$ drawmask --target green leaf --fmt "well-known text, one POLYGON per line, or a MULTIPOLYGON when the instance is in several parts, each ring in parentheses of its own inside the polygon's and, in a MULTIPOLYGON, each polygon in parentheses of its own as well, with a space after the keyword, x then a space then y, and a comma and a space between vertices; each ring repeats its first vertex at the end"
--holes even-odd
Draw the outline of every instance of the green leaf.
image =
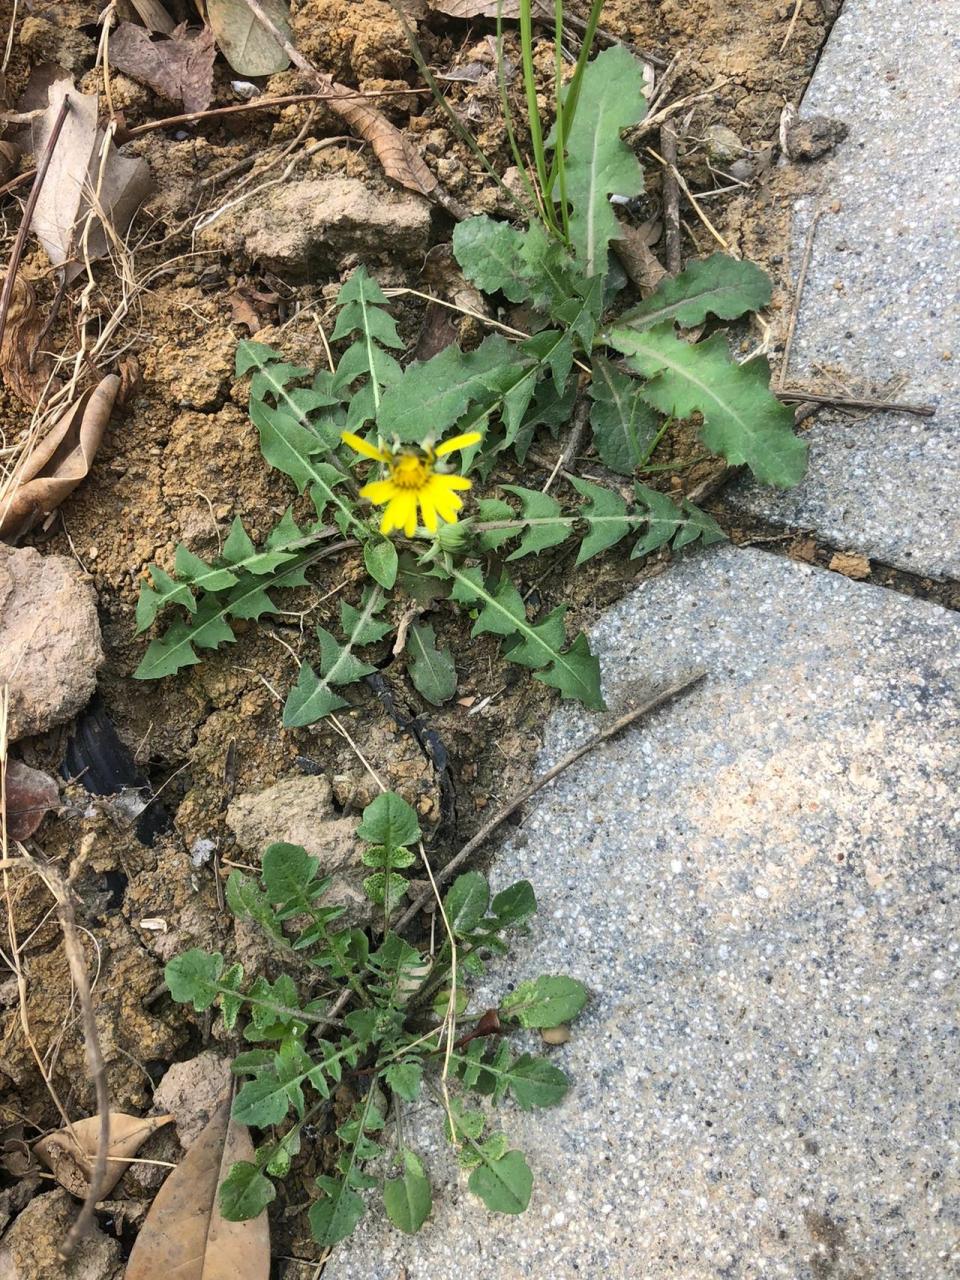
POLYGON ((354 683, 375 670, 373 666, 358 659, 352 652, 353 645, 359 643, 372 616, 383 604, 379 591, 375 590, 360 613, 345 644, 339 643, 332 634, 320 626, 316 627, 320 646, 319 675, 307 662, 301 665, 297 683, 288 695, 283 712, 283 726, 288 728, 308 725, 349 704, 335 692, 334 688, 354 683))
POLYGON ((679 507, 666 495, 636 483, 635 490, 638 510, 646 519, 648 526, 646 533, 640 538, 631 551, 630 559, 644 556, 670 543, 678 550, 701 537, 704 546, 725 539, 724 533, 711 517, 686 500, 679 507))
POLYGON ((401 875, 392 871, 381 870, 363 879, 363 888, 369 899, 377 905, 382 906, 388 915, 399 905, 407 891, 407 880, 401 875))
POLYGON ((519 498, 522 505, 522 518, 528 525, 519 546, 507 557, 508 561, 547 549, 564 541, 571 534, 570 522, 562 520, 560 504, 549 494, 515 485, 503 484, 501 488, 519 498))
POLYGON ((228 906, 236 917, 253 921, 272 940, 282 946, 288 946, 282 927, 267 896, 261 889, 255 879, 234 868, 228 877, 225 896, 228 906))
POLYGON ((498 1159, 492 1159, 484 1153, 482 1163, 475 1168, 468 1181, 468 1189, 478 1196, 491 1211, 509 1214, 520 1214, 528 1207, 534 1179, 522 1153, 512 1149, 498 1159))
POLYGON ((263 853, 261 871, 268 901, 277 905, 279 915, 284 915, 285 908, 292 907, 301 910, 307 909, 326 882, 317 880, 319 861, 316 857, 307 854, 304 847, 285 842, 274 842, 263 853))
POLYGON ((500 1013, 506 1018, 517 1021, 523 1028, 549 1028, 568 1022, 580 1012, 589 997, 589 991, 580 981, 564 976, 548 976, 523 982, 501 1002, 500 1013))
POLYGON ((444 898, 444 908, 448 923, 454 934, 461 937, 473 931, 484 918, 489 900, 489 886, 485 877, 477 871, 469 871, 457 877, 444 898))
POLYGON ((569 1089, 570 1082, 564 1072, 545 1060, 526 1054, 520 1057, 512 1064, 509 1080, 509 1087, 518 1105, 524 1110, 553 1107, 562 1101, 569 1089))
POLYGON ((717 334, 704 343, 691 344, 676 335, 671 324, 666 324, 642 333, 617 325, 608 333, 609 342, 628 357, 629 364, 649 380, 644 387, 645 400, 663 413, 685 418, 698 411, 704 417, 700 435, 707 448, 724 456, 731 465, 746 464, 760 481, 786 488, 798 483, 805 471, 807 446, 793 432, 794 416, 769 390, 769 367, 765 358, 759 357, 740 365, 731 361, 724 336, 717 334))
POLYGON ((605 710, 605 705, 601 691, 601 674, 598 658, 591 653, 586 635, 580 632, 573 643, 562 655, 555 658, 546 671, 534 671, 534 678, 559 690, 563 698, 574 698, 591 710, 605 710))
POLYGON ((458 222, 453 231, 453 253, 466 278, 485 293, 503 292, 510 301, 516 303, 527 300, 530 293, 530 285, 523 268, 522 252, 526 236, 503 221, 496 221, 484 214, 458 222))
POLYGON ((388 301, 379 286, 367 273, 361 265, 339 291, 337 304, 340 310, 332 337, 337 340, 357 332, 359 337, 341 356, 331 384, 334 391, 343 391, 360 377, 366 376, 368 380, 365 386, 351 397, 347 420, 350 429, 355 430, 380 412, 381 390, 398 381, 402 375, 401 366, 384 348, 401 349, 404 344, 397 333, 395 323, 389 313, 381 309, 388 301))
POLYGON ((151 625, 159 612, 170 605, 179 604, 188 609, 191 613, 196 611, 197 605, 192 592, 186 584, 174 581, 165 571, 155 564, 150 564, 148 568, 156 591, 145 582, 141 584, 140 594, 136 608, 136 634, 140 634, 151 625))
POLYGON ((197 1012, 203 1012, 212 1005, 218 995, 218 981, 223 971, 223 956, 219 953, 210 953, 194 948, 170 960, 165 967, 164 976, 172 998, 179 1003, 191 1003, 197 1012))
POLYGON ((387 590, 392 589, 396 580, 398 569, 398 554, 393 542, 388 539, 377 539, 364 544, 364 561, 367 571, 377 584, 387 590))
POLYGON ((276 1189, 273 1183, 264 1175, 256 1164, 245 1160, 234 1164, 219 1189, 219 1206, 222 1217, 228 1221, 244 1221, 257 1217, 276 1196, 276 1189))
MULTIPOLYGON (((289 59, 284 49, 263 25, 257 19, 242 0, 207 0, 206 15, 218 47, 229 64, 238 75, 246 77, 270 76, 289 67, 289 59)), ((262 6, 267 15, 287 39, 292 38, 288 5, 282 0, 262 0, 262 6)))
POLYGON ((537 904, 533 887, 529 881, 521 880, 498 893, 493 899, 491 909, 499 928, 521 923, 536 913, 537 904))
POLYGON ((340 608, 341 627, 344 633, 352 638, 351 643, 356 646, 363 646, 377 642, 392 630, 391 622, 376 619, 373 615, 385 603, 382 599, 376 603, 372 612, 368 608, 374 588, 368 585, 364 592, 359 609, 345 601, 341 601, 340 608))
POLYGON ((359 839, 372 844, 385 846, 389 849, 415 844, 422 836, 416 812, 403 798, 392 792, 385 792, 378 795, 364 810, 356 833, 359 839))
POLYGON ((384 1205, 390 1221, 405 1233, 416 1234, 432 1210, 432 1191, 422 1163, 413 1152, 403 1149, 404 1168, 401 1178, 387 1180, 384 1186, 384 1205))
POLYGON ((582 79, 579 104, 567 137, 566 191, 573 208, 570 220, 570 235, 578 261, 586 278, 606 273, 609 241, 617 236, 618 224, 608 196, 615 193, 631 197, 643 191, 643 172, 634 154, 620 139, 621 130, 642 120, 647 110, 643 94, 643 71, 641 63, 620 45, 605 50, 587 65, 582 79))
POLYGON ((665 321, 673 321, 687 328, 702 324, 710 313, 721 319, 732 320, 750 311, 758 310, 770 303, 771 293, 770 279, 758 266, 748 261, 741 261, 718 252, 706 259, 692 261, 676 276, 665 276, 653 294, 638 305, 619 317, 616 323, 641 330, 650 328, 665 321))
POLYGON ((422 1064, 416 1061, 394 1062, 385 1068, 384 1078, 389 1088, 402 1099, 408 1102, 415 1102, 419 1096, 422 1082, 423 1068, 422 1064))
POLYGON ((330 1248, 346 1238, 353 1232, 364 1211, 364 1201, 349 1185, 345 1178, 339 1180, 324 1176, 316 1179, 317 1184, 326 1194, 311 1206, 308 1216, 313 1236, 321 1247, 330 1248))
POLYGON ((437 650, 434 628, 429 623, 413 623, 408 634, 407 648, 411 656, 409 671, 413 684, 420 694, 432 704, 438 706, 452 698, 457 688, 457 675, 453 659, 449 649, 437 650))
POLYGON ((291 1103, 288 1082, 284 1082, 270 1071, 259 1078, 245 1083, 237 1093, 232 1109, 232 1116, 239 1123, 250 1126, 265 1127, 279 1123, 287 1116, 291 1103))
POLYGON ((579 513, 589 526, 588 531, 581 544, 576 562, 577 566, 617 544, 631 529, 626 504, 619 494, 591 482, 574 478, 571 482, 577 491, 588 500, 579 513))
POLYGON ((620 474, 629 475, 647 462, 657 433, 659 420, 653 409, 644 401, 642 384, 621 372, 599 355, 593 355, 593 377, 588 390, 593 401, 590 418, 594 442, 604 464, 620 474))
MULTIPOLYGON (((473 352, 464 352, 453 343, 428 360, 408 366, 399 380, 384 392, 377 419, 378 429, 382 435, 391 437, 395 435, 403 442, 422 442, 428 434, 438 437, 461 418, 471 404, 480 402, 474 418, 479 419, 492 409, 500 394, 501 387, 512 371, 515 378, 520 378, 530 368, 530 363, 516 345, 508 343, 501 335, 489 335, 473 352)), ((462 424, 464 430, 475 423, 462 424)))

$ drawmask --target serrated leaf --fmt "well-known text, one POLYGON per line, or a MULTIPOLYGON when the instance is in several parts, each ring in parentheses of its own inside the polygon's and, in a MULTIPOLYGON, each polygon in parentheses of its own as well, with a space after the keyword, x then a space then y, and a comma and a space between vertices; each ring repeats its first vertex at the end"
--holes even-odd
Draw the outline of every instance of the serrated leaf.
POLYGON ((521 1213, 527 1208, 532 1190, 533 1176, 522 1153, 513 1149, 496 1160, 484 1153, 482 1162, 472 1172, 468 1181, 468 1188, 481 1199, 489 1210, 513 1215, 521 1213))
POLYGON ((202 1012, 209 1008, 218 996, 218 981, 223 971, 223 956, 219 953, 207 953, 197 948, 193 948, 170 960, 165 967, 164 976, 172 998, 179 1003, 191 1003, 196 1012, 202 1012))
POLYGON ((374 590, 361 611, 346 642, 342 644, 322 626, 316 627, 320 647, 319 674, 307 663, 301 665, 297 683, 288 695, 283 712, 283 725, 288 728, 309 725, 347 704, 346 700, 334 692, 334 688, 354 683, 376 669, 358 659, 352 652, 352 647, 360 641, 372 617, 382 605, 382 598, 378 590, 374 590))
POLYGON ((636 483, 635 490, 638 512, 646 518, 648 529, 631 550, 630 559, 646 555, 670 543, 678 550, 701 537, 705 546, 724 539, 725 535, 713 519, 685 499, 680 507, 666 495, 636 483))
POLYGON ((605 705, 601 691, 601 674, 598 658, 591 653, 586 635, 580 632, 573 643, 562 655, 555 658, 546 671, 534 671, 534 678, 558 690, 563 698, 571 698, 579 701, 590 710, 605 710, 605 705))
POLYGON ((288 945, 281 926, 267 896, 255 879, 234 868, 228 877, 225 896, 227 904, 234 915, 241 919, 249 919, 278 944, 288 945))
POLYGON ((457 877, 444 898, 444 911, 450 927, 454 934, 461 937, 473 931, 484 918, 489 900, 489 886, 486 878, 478 871, 469 871, 457 877))
POLYGON ((484 214, 458 222, 453 231, 453 253, 466 278, 487 294, 502 292, 511 302, 518 303, 526 300, 530 293, 530 285, 523 268, 522 251, 526 235, 504 222, 497 221, 484 214))
POLYGON ((142 582, 136 609, 136 634, 140 634, 151 625, 160 611, 170 605, 179 604, 186 608, 192 613, 196 611, 196 601, 189 587, 184 583, 176 581, 157 565, 153 564, 148 566, 154 586, 142 582))
POLYGON ((522 513, 521 517, 527 524, 519 546, 507 557, 508 561, 532 554, 537 554, 566 540, 571 531, 570 521, 563 519, 560 505, 550 494, 514 485, 505 484, 500 487, 521 500, 522 513))
POLYGON ((408 633, 407 647, 411 660, 408 668, 413 684, 420 694, 435 706, 441 705, 455 695, 457 687, 457 675, 453 659, 449 649, 437 650, 434 628, 429 623, 413 623, 408 633))
POLYGON ((362 646, 378 642, 393 629, 390 622, 378 620, 374 615, 382 606, 385 601, 381 599, 371 614, 368 609, 373 588, 368 587, 364 592, 359 609, 345 601, 341 601, 340 608, 341 626, 345 634, 351 637, 353 645, 362 646))
POLYGON ((415 1061, 391 1063, 384 1071, 384 1078, 389 1088, 402 1099, 408 1102, 415 1102, 419 1096, 422 1082, 423 1070, 422 1063, 415 1061))
POLYGON ((476 547, 479 552, 494 550, 505 542, 517 535, 515 511, 507 503, 499 499, 478 499, 477 504, 477 522, 481 524, 507 522, 510 527, 488 530, 479 530, 476 535, 476 547))
POLYGON ((377 905, 382 907, 388 916, 399 905, 407 891, 407 881, 403 876, 393 871, 380 870, 363 879, 362 884, 367 897, 377 905))
POLYGON ((491 1052, 484 1052, 482 1041, 473 1041, 469 1048, 479 1047, 474 1055, 454 1053, 462 1079, 466 1085, 491 1098, 496 1106, 507 1093, 511 1092, 522 1110, 557 1106, 562 1101, 569 1089, 569 1080, 561 1070, 545 1060, 525 1054, 512 1061, 509 1046, 501 1040, 491 1052))
POLYGON ((368 380, 351 398, 347 418, 349 429, 355 430, 380 413, 381 389, 394 384, 402 377, 401 367, 385 348, 399 349, 403 347, 393 319, 383 308, 387 300, 376 281, 360 266, 340 289, 338 300, 339 313, 333 335, 335 340, 358 332, 360 338, 345 350, 339 361, 331 385, 333 391, 344 391, 361 376, 368 380))
POLYGON ((261 868, 261 873, 268 901, 276 906, 278 915, 282 915, 291 907, 306 909, 322 891, 322 887, 327 881, 317 879, 319 859, 307 853, 302 846, 286 842, 276 842, 270 844, 263 853, 261 868))
POLYGON ((649 380, 643 390, 645 400, 664 413, 685 418, 698 411, 704 417, 700 435, 707 448, 724 456, 731 465, 746 464, 759 480, 786 488, 799 482, 805 472, 807 445, 793 433, 793 411, 779 402, 769 389, 769 366, 762 356, 738 366, 731 360, 724 337, 718 333, 704 343, 691 344, 676 335, 671 324, 640 332, 615 325, 608 335, 610 343, 626 355, 631 366, 649 380))
POLYGON ((593 402, 590 419, 594 442, 604 464, 620 474, 630 475, 647 461, 657 433, 659 421, 657 413, 644 401, 642 384, 636 379, 623 374, 602 357, 595 355, 592 362, 593 376, 589 389, 593 402))
POLYGON ((634 154, 620 139, 621 130, 642 120, 646 112, 642 64, 620 45, 605 50, 585 67, 577 110, 567 136, 566 191, 572 205, 570 236, 579 264, 587 279, 606 272, 609 242, 617 236, 618 222, 609 200, 610 194, 637 195, 643 190, 643 172, 634 154))
POLYGON ((545 975, 519 984, 516 989, 501 1001, 500 1013, 505 1018, 517 1021, 523 1028, 549 1028, 568 1022, 580 1012, 589 997, 588 989, 579 981, 566 976, 545 975))
POLYGON ((325 1195, 311 1206, 308 1216, 313 1237, 322 1248, 330 1248, 348 1237, 354 1230, 364 1211, 364 1201, 348 1184, 346 1179, 336 1180, 326 1177, 315 1180, 324 1189, 325 1195))
POLYGON ((422 1163, 413 1152, 403 1149, 404 1168, 400 1178, 387 1180, 384 1186, 384 1205, 390 1221, 401 1230, 408 1234, 416 1234, 432 1210, 432 1191, 422 1163))
POLYGON ((616 323, 640 330, 648 329, 667 320, 688 328, 702 324, 711 313, 721 319, 732 320, 750 311, 758 310, 770 303, 771 287, 768 276, 754 263, 739 260, 719 252, 703 260, 692 260, 676 277, 665 276, 652 294, 638 305, 619 317, 616 323))
POLYGON ((364 561, 367 571, 377 584, 387 590, 392 589, 396 580, 398 569, 398 554, 393 542, 388 539, 376 539, 366 543, 364 547, 364 561))
POLYGON ((626 503, 618 494, 606 488, 584 480, 573 478, 570 483, 588 500, 580 512, 581 518, 588 523, 588 531, 581 543, 576 562, 577 566, 617 544, 631 529, 626 503))
MULTIPOLYGON (((508 343, 501 335, 488 335, 475 351, 465 352, 455 345, 450 345, 425 362, 408 366, 401 379, 384 392, 377 417, 379 432, 386 437, 396 436, 403 442, 422 442, 428 433, 436 438, 460 420, 471 404, 480 403, 474 418, 478 419, 491 410, 511 369, 520 377, 530 364, 516 345, 508 343)), ((464 425, 464 431, 473 424, 472 420, 464 425)))
POLYGON ((521 923, 537 912, 537 904, 533 887, 529 881, 521 880, 495 895, 490 906, 491 911, 497 921, 499 927, 521 923))
POLYGON ((228 1175, 220 1185, 219 1194, 220 1214, 228 1221, 244 1221, 254 1218, 266 1208, 276 1197, 276 1188, 256 1164, 248 1161, 239 1161, 233 1165, 228 1175))

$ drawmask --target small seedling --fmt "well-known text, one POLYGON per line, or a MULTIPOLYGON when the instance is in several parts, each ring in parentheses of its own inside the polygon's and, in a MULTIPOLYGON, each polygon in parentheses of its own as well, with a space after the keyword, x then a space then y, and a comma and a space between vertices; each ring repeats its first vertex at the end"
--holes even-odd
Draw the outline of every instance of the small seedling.
POLYGON ((408 888, 402 872, 415 864, 422 834, 415 812, 402 798, 388 791, 365 808, 357 834, 368 845, 363 861, 374 870, 364 883, 368 896, 383 909, 384 931, 374 950, 365 931, 340 925, 343 908, 323 904, 332 881, 318 874, 318 861, 298 846, 280 843, 265 849, 259 878, 234 870, 227 884, 227 902, 237 918, 252 921, 262 929, 279 959, 279 977, 247 977, 240 963, 227 963, 221 954, 192 949, 169 962, 164 973, 173 998, 201 1012, 217 1005, 227 1031, 239 1030, 252 1047, 235 1058, 231 1070, 244 1080, 233 1102, 233 1117, 265 1134, 253 1160, 234 1164, 220 1188, 220 1211, 230 1221, 256 1217, 276 1196, 275 1180, 287 1175, 309 1127, 331 1111, 333 1090, 347 1084, 357 1100, 348 1118, 335 1128, 340 1147, 335 1170, 316 1178, 319 1194, 308 1215, 318 1244, 329 1247, 351 1234, 366 1207, 362 1192, 379 1188, 388 1217, 403 1232, 417 1232, 432 1210, 431 1184, 422 1158, 407 1145, 404 1111, 427 1091, 444 1101, 446 1134, 469 1177, 467 1185, 492 1211, 515 1214, 527 1208, 534 1179, 525 1158, 489 1120, 487 1112, 469 1101, 470 1092, 496 1106, 509 1097, 523 1110, 559 1105, 569 1089, 568 1077, 549 1060, 511 1049, 509 1033, 522 1028, 549 1028, 568 1023, 586 1004, 588 990, 573 978, 551 975, 520 983, 493 1008, 473 1012, 466 981, 486 972, 488 958, 506 951, 503 934, 528 922, 537 909, 532 885, 522 880, 492 897, 485 876, 471 870, 456 879, 441 902, 446 939, 435 954, 425 953, 388 929, 390 914, 408 888), (331 1027, 328 1000, 303 999, 283 961, 299 960, 322 975, 324 987, 347 991, 344 1010, 331 1027))

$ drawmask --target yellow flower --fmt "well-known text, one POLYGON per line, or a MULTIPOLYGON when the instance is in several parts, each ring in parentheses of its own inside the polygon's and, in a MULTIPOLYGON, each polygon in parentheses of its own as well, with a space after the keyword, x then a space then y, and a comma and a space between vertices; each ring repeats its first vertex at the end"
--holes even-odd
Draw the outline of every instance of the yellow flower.
POLYGON ((470 489, 472 481, 462 476, 439 472, 434 469, 437 459, 477 443, 483 438, 480 432, 471 432, 450 438, 434 447, 430 442, 418 447, 392 449, 376 447, 351 432, 343 432, 341 439, 359 454, 385 464, 388 471, 387 478, 368 482, 359 493, 377 505, 385 505, 380 530, 384 535, 401 528, 409 538, 415 534, 419 506, 424 526, 431 534, 438 530, 438 518, 449 523, 455 523, 463 502, 456 491, 470 489))

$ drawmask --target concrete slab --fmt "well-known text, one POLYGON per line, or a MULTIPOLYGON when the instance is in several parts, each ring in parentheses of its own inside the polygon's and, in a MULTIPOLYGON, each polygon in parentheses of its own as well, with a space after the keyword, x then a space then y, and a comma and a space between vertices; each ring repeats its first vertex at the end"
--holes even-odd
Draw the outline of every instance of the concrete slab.
MULTIPOLYGON (((439 1187, 432 1219, 416 1239, 401 1237, 375 1212, 328 1264, 324 1280, 595 1280, 942 1280, 957 1273, 960 1230, 957 983, 960 942, 958 897, 960 618, 937 607, 758 551, 726 547, 676 565, 610 609, 593 632, 611 708, 700 664, 709 680, 686 699, 587 758, 553 784, 494 862, 495 886, 530 877, 541 906, 530 933, 496 969, 478 1007, 502 994, 505 984, 544 972, 568 972, 588 983, 594 996, 567 1046, 547 1051, 575 1082, 561 1108, 527 1114, 505 1106, 499 1122, 528 1156, 536 1179, 531 1207, 522 1217, 491 1216, 467 1191, 425 1106, 404 1121, 439 1187)), ((597 729, 596 717, 565 706, 549 721, 542 768, 597 729)))
POLYGON ((960 577, 960 287, 960 0, 930 0, 914 5, 895 0, 845 0, 803 103, 802 115, 822 114, 844 120, 851 131, 826 169, 821 197, 797 203, 794 233, 794 277, 798 274, 805 238, 816 207, 826 210, 817 228, 790 365, 790 382, 831 389, 815 366, 821 365, 880 382, 904 374, 908 381, 896 398, 936 404, 935 419, 879 414, 855 421, 837 414, 821 414, 808 433, 811 446, 809 476, 799 488, 784 495, 747 483, 732 495, 740 506, 780 524, 810 529, 829 544, 928 576, 960 577))

